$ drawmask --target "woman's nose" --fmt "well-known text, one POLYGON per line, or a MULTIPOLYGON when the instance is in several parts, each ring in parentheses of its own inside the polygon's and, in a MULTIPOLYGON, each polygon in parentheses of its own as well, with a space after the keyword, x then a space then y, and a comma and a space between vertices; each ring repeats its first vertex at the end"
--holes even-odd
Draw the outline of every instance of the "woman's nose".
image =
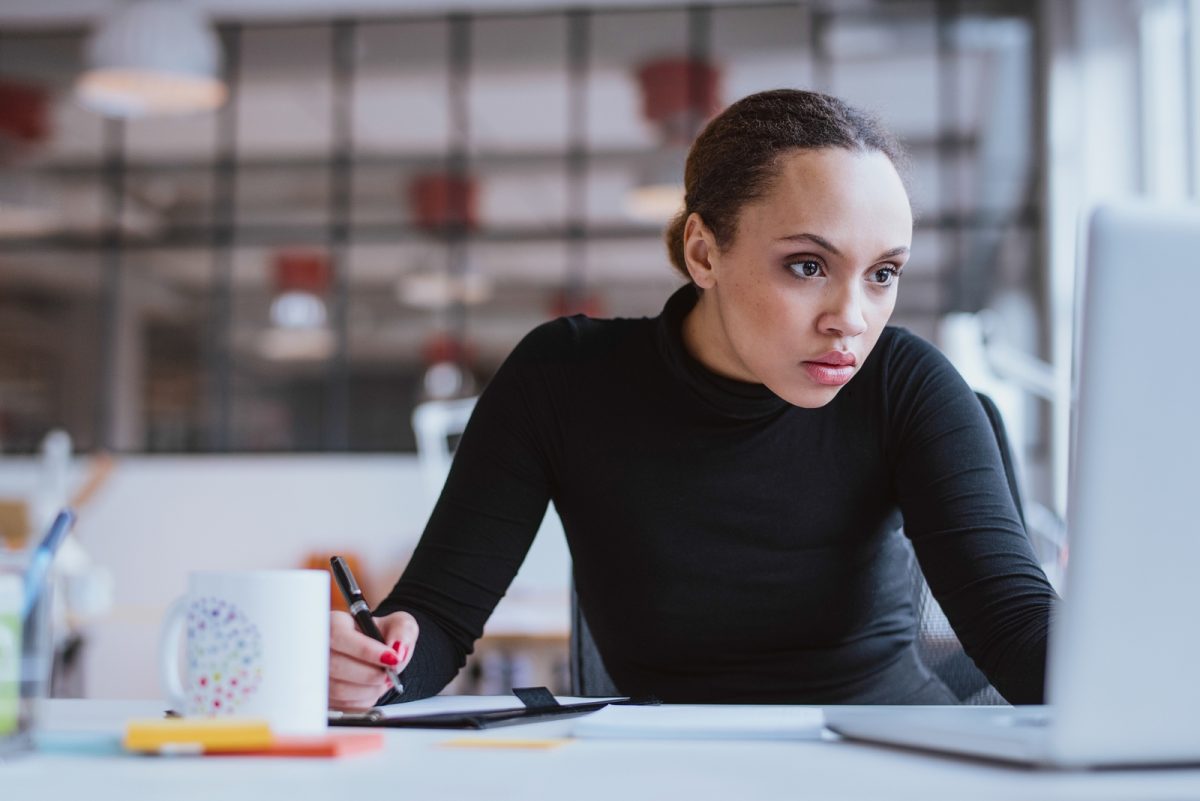
POLYGON ((867 330, 867 324, 863 313, 861 293, 854 287, 833 288, 828 300, 828 304, 819 321, 819 326, 822 332, 838 336, 849 337, 858 336, 867 330))

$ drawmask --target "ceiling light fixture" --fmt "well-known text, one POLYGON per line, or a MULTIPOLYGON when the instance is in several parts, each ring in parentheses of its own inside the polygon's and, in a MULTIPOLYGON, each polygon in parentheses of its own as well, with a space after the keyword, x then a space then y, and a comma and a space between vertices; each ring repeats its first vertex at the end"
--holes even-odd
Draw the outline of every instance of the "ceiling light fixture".
POLYGON ((323 328, 326 324, 328 315, 324 298, 331 286, 332 276, 328 258, 323 252, 302 250, 284 250, 274 253, 272 264, 277 292, 271 303, 269 313, 271 324, 277 328, 291 330, 307 330, 323 328))
POLYGON ((45 186, 38 182, 37 177, 28 172, 0 168, 0 239, 36 237, 52 234, 58 230, 60 215, 45 186))
POLYGON ((714 65, 699 59, 688 57, 670 57, 647 62, 638 69, 637 76, 642 102, 642 117, 656 129, 659 143, 650 168, 635 175, 635 185, 626 193, 624 203, 626 214, 633 220, 660 225, 670 220, 684 204, 684 169, 687 152, 695 135, 720 108, 719 93, 720 72, 714 65))
POLYGON ((661 147, 651 155, 646 169, 637 172, 635 185, 627 191, 624 197, 624 209, 627 216, 635 221, 661 225, 669 221, 683 208, 685 196, 684 171, 687 147, 667 144, 661 147))
POLYGON ((192 6, 178 0, 135 0, 119 7, 95 29, 86 46, 87 69, 76 82, 76 96, 85 107, 110 117, 131 117, 181 114, 212 110, 223 104, 227 96, 227 88, 220 78, 220 45, 217 35, 202 14, 192 6))
POLYGON ((258 350, 263 357, 275 361, 315 361, 327 359, 333 353, 336 343, 335 336, 328 326, 328 313, 325 298, 331 287, 332 275, 330 261, 324 252, 305 250, 281 250, 272 255, 272 266, 276 292, 271 302, 268 314, 271 325, 259 333, 258 350))
POLYGON ((493 296, 492 282, 476 270, 470 270, 461 276, 451 276, 442 271, 427 270, 408 273, 401 277, 396 288, 397 296, 402 303, 418 308, 445 309, 457 304, 468 306, 478 305, 487 301, 493 296))

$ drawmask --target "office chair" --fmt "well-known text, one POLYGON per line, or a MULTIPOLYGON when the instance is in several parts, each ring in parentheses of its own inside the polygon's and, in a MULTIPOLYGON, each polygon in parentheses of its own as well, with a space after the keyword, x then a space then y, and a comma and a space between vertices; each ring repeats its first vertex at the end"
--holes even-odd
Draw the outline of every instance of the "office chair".
POLYGON ((412 415, 412 426, 416 440, 418 461, 426 491, 432 501, 436 501, 448 474, 457 440, 465 429, 477 400, 476 396, 446 400, 430 400, 415 406, 412 415))
MULTIPOLYGON (((939 677, 963 704, 1002 704, 1006 703, 964 651, 948 622, 933 598, 908 541, 905 537, 904 543, 908 552, 914 612, 917 621, 916 646, 919 656, 929 669, 939 677)), ((571 622, 569 663, 571 694, 577 696, 616 696, 621 694, 609 676, 583 616, 576 594, 571 592, 571 622)), ((977 396, 991 425, 999 447, 1006 479, 1023 527, 1026 525, 1009 439, 999 410, 987 395, 977 392, 977 396)))
MULTIPOLYGON (((918 655, 927 667, 942 680, 962 704, 980 705, 1005 704, 1004 700, 965 652, 944 614, 933 597, 917 562, 909 541, 905 538, 904 543, 908 553, 915 616, 918 622, 916 644, 918 655)), ((999 448, 1005 475, 1022 527, 1028 532, 1011 446, 1003 420, 997 407, 990 397, 981 392, 975 392, 992 428, 999 448)))

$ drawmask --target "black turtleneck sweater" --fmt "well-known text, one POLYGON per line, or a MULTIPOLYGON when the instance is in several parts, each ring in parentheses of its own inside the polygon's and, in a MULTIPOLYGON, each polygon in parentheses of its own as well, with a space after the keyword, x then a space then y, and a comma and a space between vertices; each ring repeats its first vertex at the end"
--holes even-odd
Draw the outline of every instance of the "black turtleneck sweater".
POLYGON ((422 627, 412 661, 405 672, 406 700, 436 694, 454 677, 529 549, 549 501, 553 501, 566 531, 580 604, 609 673, 622 694, 654 695, 667 702, 790 703, 899 703, 948 699, 931 692, 929 674, 916 658, 908 558, 897 531, 902 524, 929 584, 969 655, 1009 702, 1042 701, 1048 617, 1054 594, 1035 560, 1008 489, 994 434, 974 394, 938 350, 903 329, 887 327, 857 375, 824 408, 794 408, 761 385, 738 382, 709 372, 685 350, 681 323, 697 299, 690 285, 675 293, 657 319, 592 320, 579 315, 541 325, 518 345, 483 392, 457 450, 447 482, 410 563, 377 614, 409 610, 422 627))

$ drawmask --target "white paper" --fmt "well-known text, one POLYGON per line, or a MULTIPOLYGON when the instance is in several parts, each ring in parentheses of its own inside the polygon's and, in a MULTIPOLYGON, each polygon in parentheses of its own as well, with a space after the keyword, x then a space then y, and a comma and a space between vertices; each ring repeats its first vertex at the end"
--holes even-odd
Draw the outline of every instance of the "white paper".
POLYGON ((577 719, 571 732, 574 736, 582 738, 678 739, 820 739, 823 728, 823 714, 820 708, 812 707, 758 705, 664 705, 655 706, 613 705, 577 719))

